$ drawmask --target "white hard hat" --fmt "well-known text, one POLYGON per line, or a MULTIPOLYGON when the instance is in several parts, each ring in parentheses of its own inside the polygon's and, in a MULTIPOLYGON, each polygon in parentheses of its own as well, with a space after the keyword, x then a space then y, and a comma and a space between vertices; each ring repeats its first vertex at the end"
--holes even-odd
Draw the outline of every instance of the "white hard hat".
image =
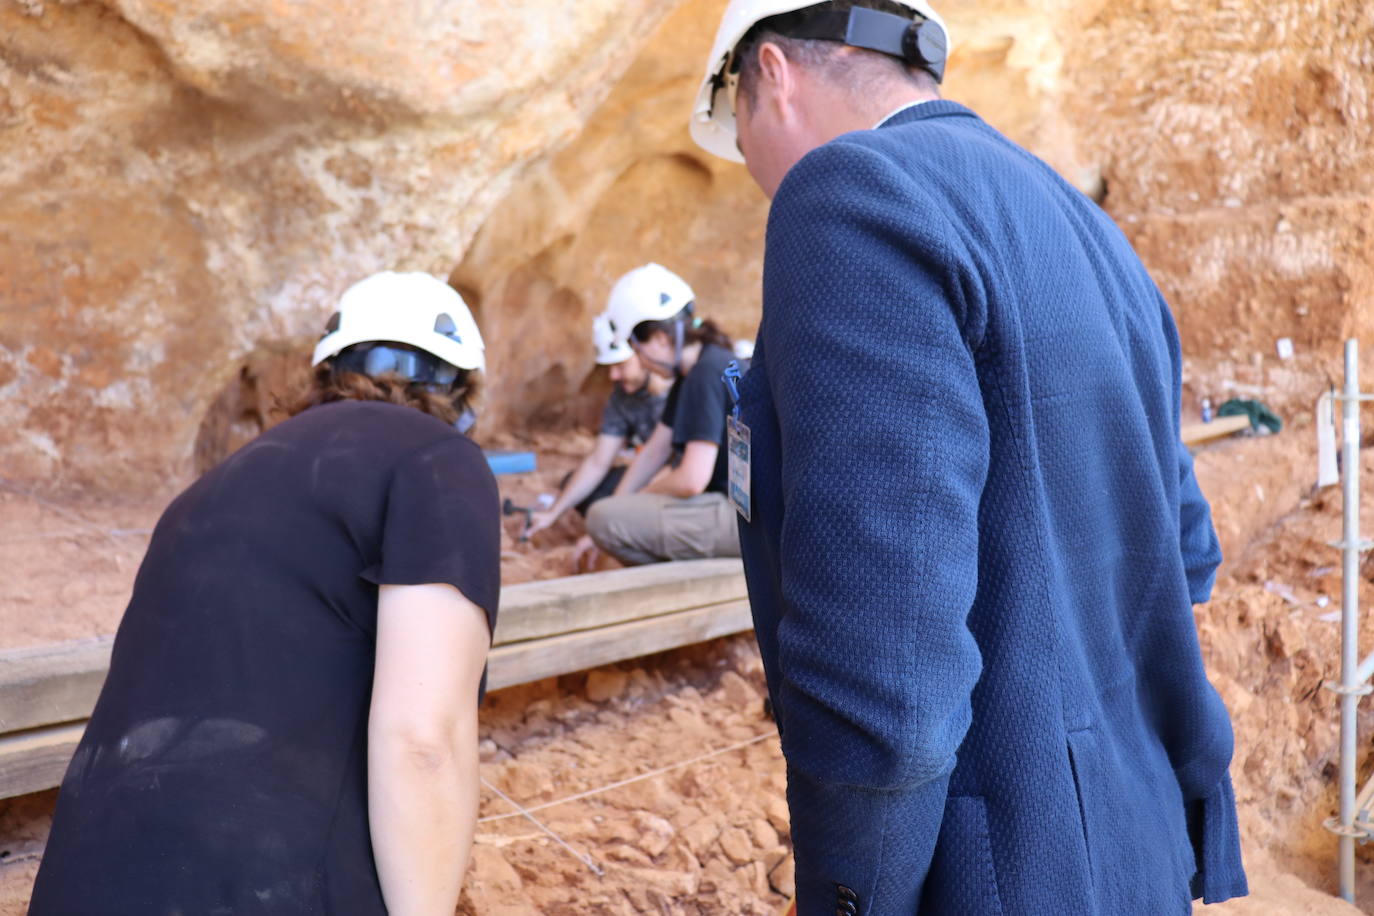
POLYGON ((694 302, 695 295, 692 289, 682 278, 659 264, 649 263, 628 272, 617 281, 610 292, 604 317, 613 336, 606 351, 617 363, 630 356, 629 338, 635 326, 646 321, 658 321, 672 318, 694 302))
POLYGON ((478 370, 484 368, 484 343, 471 312, 457 291, 443 281, 429 274, 416 272, 404 273, 387 271, 372 275, 354 284, 342 296, 325 334, 314 349, 311 365, 318 365, 349 347, 364 342, 394 342, 418 348, 459 369, 478 370))
POLYGON ((609 313, 604 313, 593 319, 593 342, 596 353, 595 361, 599 365, 614 365, 627 361, 632 352, 624 341, 618 341, 611 324, 609 313))
MULTIPOLYGON (((726 96, 727 66, 735 48, 754 24, 764 19, 822 4, 823 0, 731 0, 721 20, 689 123, 690 134, 695 142, 708 152, 729 160, 742 163, 744 159, 737 146, 735 115, 726 96)), ((938 24, 944 41, 947 45, 947 31, 943 20, 925 0, 895 0, 924 19, 938 24)), ((880 48, 861 42, 856 46, 880 48)))

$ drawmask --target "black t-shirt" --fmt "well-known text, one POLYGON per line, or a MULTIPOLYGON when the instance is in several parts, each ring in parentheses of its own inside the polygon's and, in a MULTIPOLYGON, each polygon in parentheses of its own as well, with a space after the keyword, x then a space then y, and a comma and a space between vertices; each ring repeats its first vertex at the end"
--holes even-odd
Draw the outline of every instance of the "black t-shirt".
POLYGON ((626 393, 617 384, 608 398, 603 410, 600 435, 614 435, 624 440, 630 447, 638 447, 648 440, 659 420, 667 397, 651 395, 646 388, 634 393, 626 393))
POLYGON ((676 380, 669 392, 661 421, 672 429, 672 443, 675 451, 680 453, 690 441, 703 441, 717 444, 719 448, 716 463, 706 492, 725 492, 728 472, 728 460, 726 447, 726 418, 730 410, 729 394, 722 377, 725 368, 735 357, 728 349, 707 343, 703 347, 696 363, 687 375, 676 380))
POLYGON ((495 620, 499 590, 499 509, 495 482, 478 447, 455 430, 412 408, 372 402, 344 402, 315 407, 267 432, 202 477, 169 506, 156 527, 115 640, 109 676, 64 781, 30 909, 34 916, 209 914, 386 913, 371 851, 366 800, 367 717, 374 670, 378 584, 451 583, 495 620))

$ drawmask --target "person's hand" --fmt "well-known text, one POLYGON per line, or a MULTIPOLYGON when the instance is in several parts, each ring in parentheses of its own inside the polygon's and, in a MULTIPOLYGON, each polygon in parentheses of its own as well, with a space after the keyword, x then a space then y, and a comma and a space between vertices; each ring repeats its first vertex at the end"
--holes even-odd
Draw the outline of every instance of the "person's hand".
POLYGON ((531 537, 535 534, 550 527, 560 518, 562 513, 555 513, 549 510, 532 512, 529 518, 529 523, 525 533, 526 537, 531 537))
POLYGON ((573 570, 575 574, 592 571, 600 558, 600 550, 589 535, 584 535, 574 544, 573 561, 573 570))

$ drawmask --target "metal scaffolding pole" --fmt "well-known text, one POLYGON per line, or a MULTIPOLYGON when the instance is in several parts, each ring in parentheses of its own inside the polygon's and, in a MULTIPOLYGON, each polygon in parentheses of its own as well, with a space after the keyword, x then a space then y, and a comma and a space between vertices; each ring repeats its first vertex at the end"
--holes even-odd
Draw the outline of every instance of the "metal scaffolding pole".
POLYGON ((1360 434, 1357 342, 1351 339, 1345 345, 1345 388, 1343 402, 1343 472, 1342 479, 1343 501, 1343 579, 1340 720, 1341 757, 1340 764, 1340 822, 1345 831, 1339 838, 1339 873, 1341 896, 1348 901, 1354 902, 1354 837, 1356 762, 1356 725, 1358 648, 1359 505, 1359 438, 1360 434))
POLYGON ((1356 841, 1363 844, 1374 836, 1374 819, 1370 818, 1374 803, 1374 776, 1356 795, 1357 761, 1357 709, 1360 698, 1374 691, 1369 679, 1374 675, 1374 651, 1361 660, 1359 654, 1359 594, 1361 553, 1374 547, 1374 541, 1361 541, 1359 489, 1361 428, 1359 411, 1362 402, 1374 400, 1374 394, 1362 394, 1358 386, 1358 342, 1351 338, 1345 345, 1345 385, 1336 397, 1342 405, 1341 479, 1343 496, 1343 539, 1330 545, 1342 551, 1341 661, 1339 683, 1327 682, 1325 686, 1339 696, 1340 722, 1339 816, 1327 819, 1325 826, 1339 837, 1339 882, 1341 898, 1354 903, 1354 854, 1356 841))
POLYGON ((1370 691, 1360 676, 1358 644, 1359 607, 1358 598, 1360 543, 1359 498, 1360 394, 1358 380, 1358 343, 1352 339, 1345 344, 1345 386, 1342 395, 1342 449, 1343 533, 1341 542, 1343 593, 1341 620, 1341 679, 1338 691, 1340 707, 1339 824, 1332 827, 1339 837, 1339 874, 1340 894, 1347 901, 1354 903, 1354 849, 1356 838, 1364 838, 1364 831, 1356 826, 1357 806, 1356 792, 1357 706, 1360 696, 1370 691))

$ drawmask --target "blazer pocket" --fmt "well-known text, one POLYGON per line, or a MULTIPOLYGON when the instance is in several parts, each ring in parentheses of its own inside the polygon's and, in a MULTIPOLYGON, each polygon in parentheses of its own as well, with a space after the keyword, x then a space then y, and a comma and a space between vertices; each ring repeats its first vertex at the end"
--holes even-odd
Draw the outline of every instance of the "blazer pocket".
MULTIPOLYGON (((1132 773, 1105 743, 1096 728, 1069 731, 1067 743, 1078 800, 1088 868, 1098 912, 1168 912, 1167 906, 1191 906, 1186 894, 1194 867, 1182 800, 1176 782, 1149 784, 1147 773, 1132 773), (1129 829, 1130 843, 1121 841, 1129 829)), ((1173 780, 1171 770, 1163 778, 1173 780)))
POLYGON ((949 796, 946 801, 943 820, 922 897, 922 912, 952 916, 1000 916, 1004 913, 998 889, 985 800, 976 796, 949 796))

